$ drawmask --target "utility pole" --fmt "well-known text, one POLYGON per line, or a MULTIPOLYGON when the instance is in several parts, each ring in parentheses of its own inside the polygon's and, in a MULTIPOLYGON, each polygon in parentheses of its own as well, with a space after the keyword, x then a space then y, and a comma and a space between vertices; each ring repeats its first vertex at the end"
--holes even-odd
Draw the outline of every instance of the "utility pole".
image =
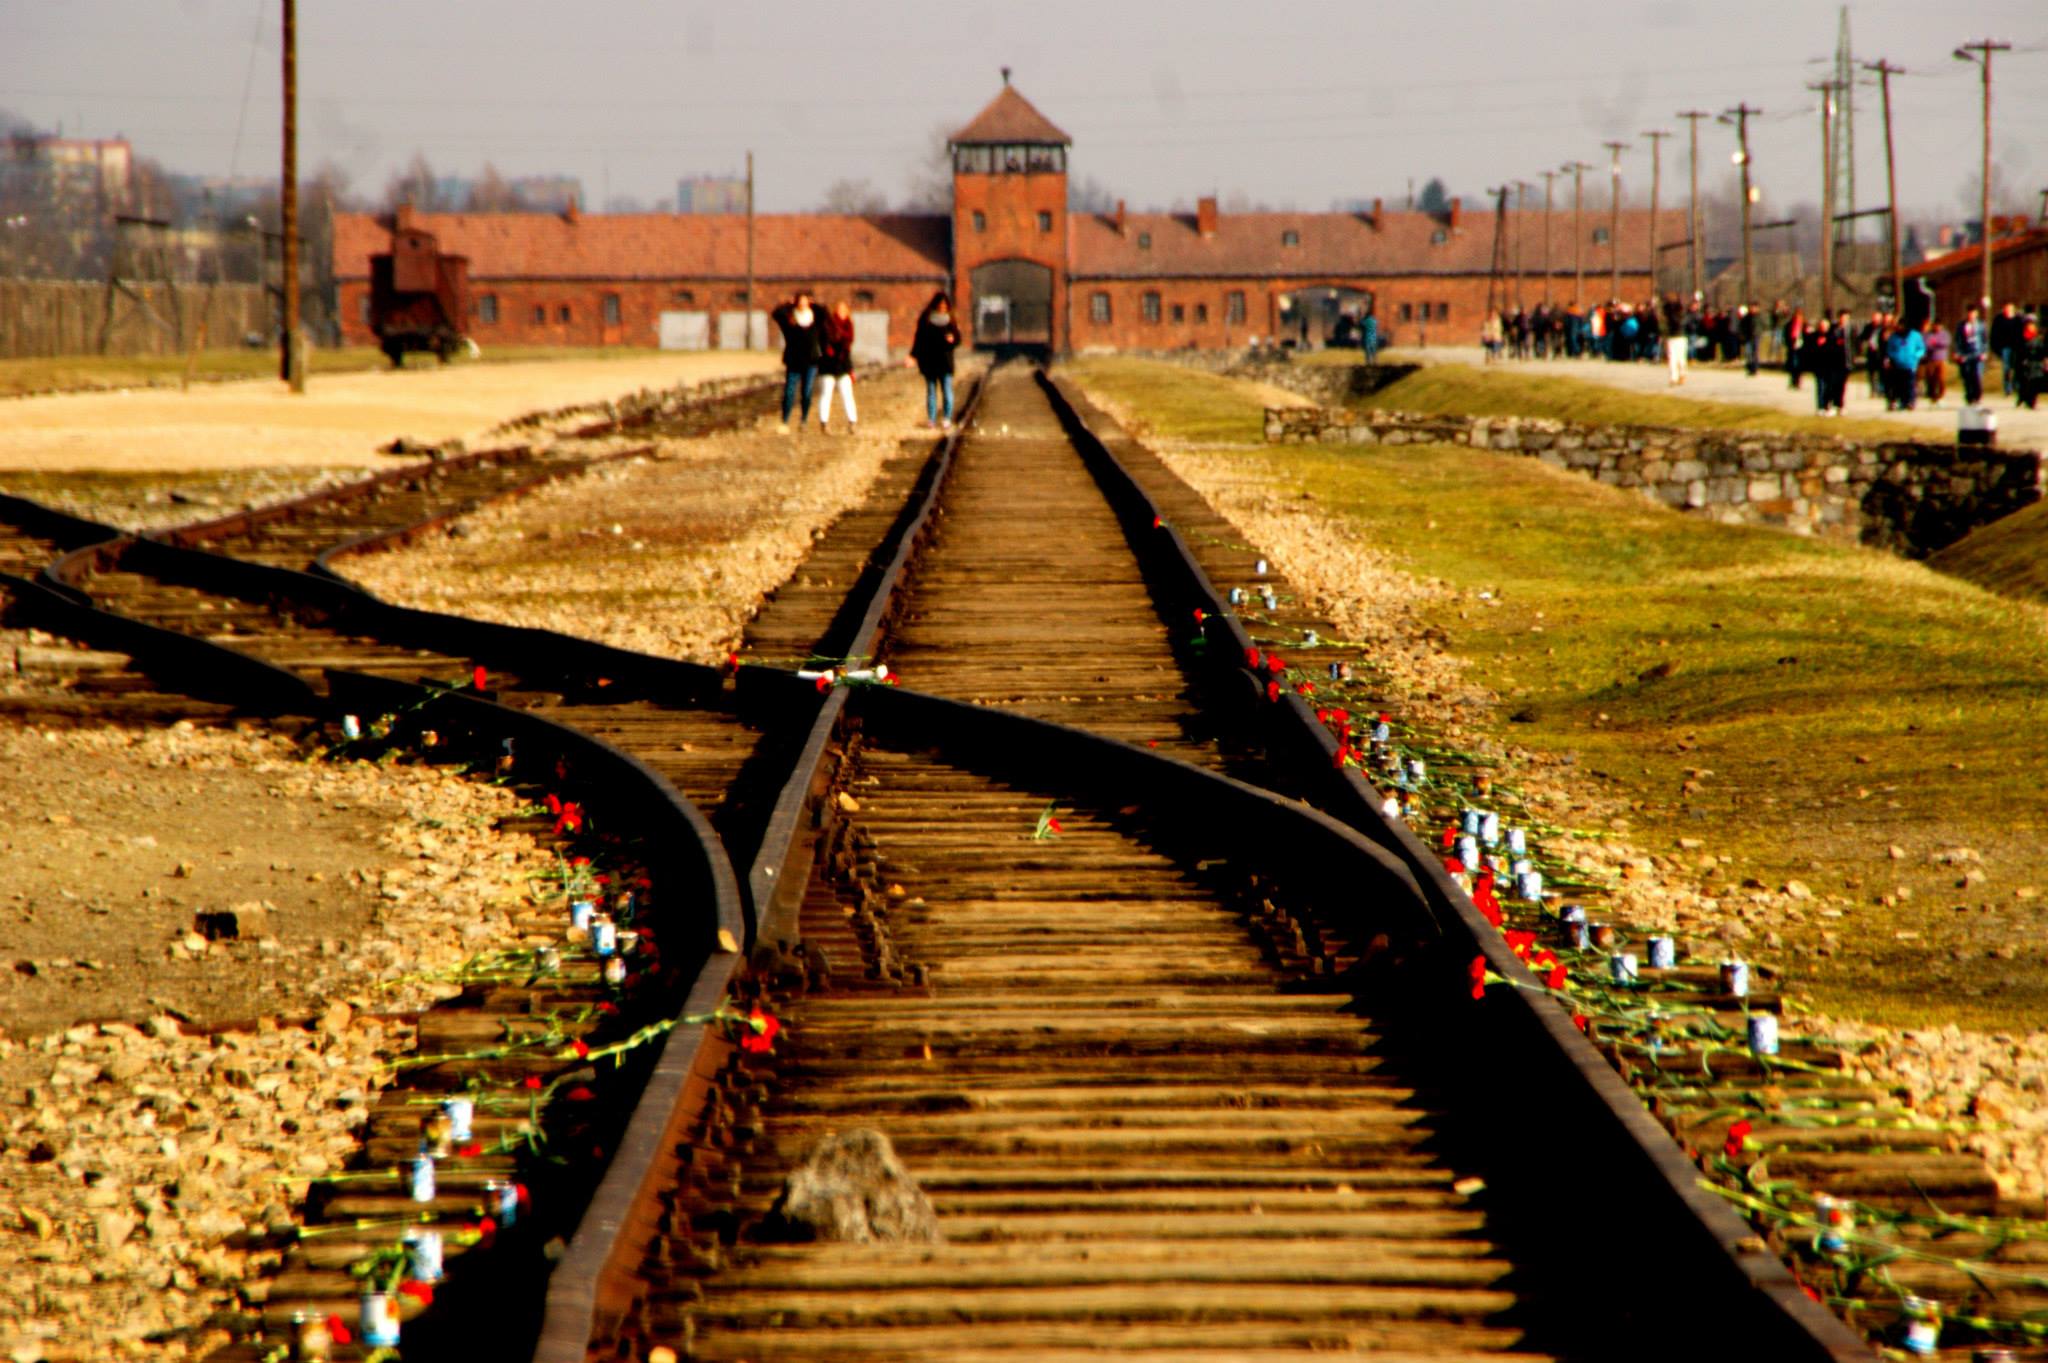
POLYGON ((1560 168, 1574 176, 1573 258, 1575 277, 1573 304, 1583 309, 1583 290, 1584 278, 1583 255, 1584 236, 1583 229, 1583 172, 1590 167, 1586 162, 1574 161, 1560 168))
POLYGON ((755 271, 755 189, 753 153, 749 149, 746 154, 746 278, 742 329, 745 340, 742 348, 751 349, 755 344, 752 332, 752 316, 754 311, 755 271))
POLYGON ((1515 180, 1513 184, 1517 192, 1516 214, 1513 227, 1515 284, 1514 297, 1517 312, 1525 309, 1523 282, 1524 277, 1522 248, 1526 215, 1528 190, 1532 187, 1529 181, 1515 180))
POLYGON ((1621 177, 1619 155, 1627 144, 1619 141, 1608 141, 1603 144, 1610 150, 1610 214, 1609 247, 1611 274, 1610 303, 1619 301, 1620 290, 1620 257, 1619 244, 1621 177))
POLYGON ((1679 112, 1677 116, 1688 120, 1690 137, 1690 193, 1688 219, 1689 258, 1692 297, 1695 305, 1703 304, 1702 271, 1702 224, 1699 203, 1699 120, 1712 116, 1706 111, 1688 110, 1679 112))
POLYGON ((304 394, 303 356, 299 344, 300 307, 296 95, 296 0, 282 0, 282 157, 280 199, 282 244, 283 332, 280 376, 288 383, 291 393, 304 394))
POLYGON ((1893 128, 1889 84, 1891 76, 1905 73, 1903 68, 1892 65, 1884 58, 1865 67, 1880 76, 1880 82, 1888 190, 1887 216, 1890 265, 1893 287, 1894 310, 1902 314, 1904 307, 1902 272, 1901 237, 1898 219, 1898 202, 1895 166, 1893 128))
POLYGON ((1487 320, 1491 321, 1505 310, 1506 283, 1505 278, 1507 245, 1505 236, 1506 220, 1506 204, 1510 186, 1504 184, 1487 192, 1496 198, 1496 214, 1488 285, 1487 320))
POLYGON ((1672 134, 1667 130, 1648 130, 1641 135, 1650 140, 1652 152, 1652 182, 1650 198, 1650 216, 1647 236, 1648 246, 1648 269, 1653 297, 1659 293, 1659 269, 1661 262, 1661 251, 1658 240, 1659 230, 1659 209, 1661 189, 1661 140, 1672 134))
POLYGON ((1753 266, 1751 161, 1747 139, 1747 119, 1763 112, 1744 103, 1720 115, 1718 121, 1725 123, 1733 121, 1737 129, 1739 148, 1735 158, 1741 173, 1741 216, 1743 303, 1755 308, 1753 266))
POLYGON ((1806 86, 1818 93, 1821 125, 1822 189, 1822 229, 1820 237, 1821 309, 1824 318, 1833 315, 1833 257, 1835 165, 1834 150, 1834 95, 1836 83, 1830 80, 1806 86))
POLYGON ((1981 214, 1982 222, 1982 254, 1980 304, 1983 316, 1988 319, 1992 316, 1993 280, 1990 173, 1992 140, 1991 101, 1992 62, 1994 52, 2010 50, 2011 44, 1986 38, 1957 48, 1954 55, 1960 60, 1977 62, 1981 68, 1982 88, 1981 214))
POLYGON ((1544 280, 1543 289, 1543 300, 1546 305, 1551 302, 1552 274, 1552 224, 1554 179, 1559 172, 1547 170, 1542 173, 1545 191, 1544 197, 1542 267, 1544 280))

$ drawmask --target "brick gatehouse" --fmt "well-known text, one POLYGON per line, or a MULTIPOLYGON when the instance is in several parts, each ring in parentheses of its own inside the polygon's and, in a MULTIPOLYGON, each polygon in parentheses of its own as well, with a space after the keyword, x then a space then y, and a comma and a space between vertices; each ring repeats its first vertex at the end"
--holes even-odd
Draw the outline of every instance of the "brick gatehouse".
MULTIPOLYGON (((1518 258, 1521 302, 1594 305, 1608 294, 1614 257, 1606 201, 1587 203, 1576 257, 1570 204, 1550 214, 1547 252, 1542 211, 1468 212, 1453 198, 1447 211, 1286 212, 1220 213, 1214 197, 1202 197, 1194 214, 1069 212, 1067 186, 1070 138, 1009 84, 951 140, 954 203, 950 215, 760 214, 753 219, 754 309, 761 313, 802 284, 828 303, 845 297, 860 315, 863 350, 904 349, 918 313, 935 289, 948 289, 975 344, 1041 346, 1055 351, 1225 349, 1256 341, 1323 341, 1344 317, 1371 307, 1397 343, 1477 341, 1491 286, 1512 307, 1518 258), (1497 230, 1507 277, 1494 277, 1497 230)), ((747 224, 742 215, 580 214, 573 204, 563 213, 337 214, 333 235, 339 311, 348 344, 375 344, 367 325, 370 255, 389 250, 394 230, 426 230, 445 252, 469 258, 470 334, 481 344, 741 346, 746 338, 747 224)), ((1622 296, 1634 302, 1651 294, 1649 213, 1625 208, 1619 234, 1622 296)), ((1685 239, 1683 210, 1662 212, 1658 241, 1666 252, 1685 239)))

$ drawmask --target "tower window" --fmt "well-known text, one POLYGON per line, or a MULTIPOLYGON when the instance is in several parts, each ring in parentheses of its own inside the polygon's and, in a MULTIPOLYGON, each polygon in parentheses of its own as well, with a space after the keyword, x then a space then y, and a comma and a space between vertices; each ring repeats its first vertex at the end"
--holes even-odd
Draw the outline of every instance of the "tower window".
POLYGON ((1160 322, 1161 312, 1161 295, 1155 291, 1147 291, 1142 295, 1141 308, 1143 318, 1146 322, 1155 323, 1160 322))
POLYGON ((1140 232, 1137 237, 1137 245, 1139 250, 1143 251, 1147 251, 1151 250, 1152 240, 1150 232, 1140 232))
POLYGON ((1283 246, 1291 247, 1299 245, 1300 239, 1298 231, 1290 229, 1282 232, 1281 241, 1283 246))
POLYGON ((1092 323, 1100 325, 1108 324, 1112 319, 1110 294, 1098 291, 1091 294, 1090 301, 1090 319, 1092 323))
POLYGON ((1050 233, 1053 229, 1053 216, 1051 212, 1042 210, 1037 213, 1038 228, 1041 233, 1050 233))
POLYGON ((986 216, 982 210, 973 210, 972 215, 972 227, 975 232, 984 232, 986 228, 986 216))

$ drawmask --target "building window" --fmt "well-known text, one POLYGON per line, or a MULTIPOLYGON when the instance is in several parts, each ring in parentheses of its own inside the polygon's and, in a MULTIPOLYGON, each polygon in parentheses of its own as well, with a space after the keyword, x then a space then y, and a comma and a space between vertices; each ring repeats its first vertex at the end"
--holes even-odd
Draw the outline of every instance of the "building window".
POLYGON ((1110 294, 1099 291, 1091 294, 1090 301, 1090 321, 1098 325, 1107 325, 1112 319, 1110 294))
POLYGON ((747 292, 743 290, 736 290, 732 292, 730 301, 734 304, 744 306, 749 302, 749 296, 747 292))
POLYGON ((1051 212, 1042 210, 1037 213, 1038 227, 1041 233, 1050 233, 1053 229, 1053 216, 1051 212))
POLYGON ((1404 302, 1399 306, 1399 319, 1404 322, 1414 320, 1414 311, 1412 303, 1404 302))
POLYGON ((1147 291, 1142 295, 1141 310, 1144 322, 1157 323, 1161 316, 1161 295, 1155 291, 1147 291))
POLYGON ((677 290, 672 293, 672 302, 681 305, 689 305, 695 302, 694 293, 690 290, 677 290))
POLYGON ((565 324, 570 323, 572 319, 572 310, 570 305, 565 304, 558 306, 557 315, 558 322, 565 324))
POLYGON ((986 228, 986 216, 982 210, 973 210, 972 215, 972 227, 975 232, 984 232, 986 228))
POLYGON ((1448 241, 1448 231, 1443 228, 1437 228, 1432 231, 1430 240, 1432 245, 1442 245, 1448 241))
POLYGON ((1232 324, 1241 325, 1246 321, 1246 296, 1243 290, 1231 290, 1226 297, 1226 321, 1232 324))
POLYGON ((1185 319, 1185 306, 1180 303, 1176 303, 1171 306, 1171 318, 1174 323, 1183 323, 1185 319))
POLYGON ((875 294, 870 290, 855 290, 852 301, 855 305, 865 307, 872 307, 876 300, 875 294))
POLYGON ((1208 320, 1208 308, 1206 303, 1199 303, 1195 305, 1195 320, 1199 323, 1206 323, 1208 320))
POLYGON ((1439 302, 1436 306, 1436 319, 1440 321, 1447 321, 1450 316, 1450 310, 1448 302, 1439 302))
POLYGON ((499 303, 496 295, 488 293, 480 296, 478 300, 478 317, 482 324, 496 324, 499 319, 499 303))
POLYGON ((615 293, 607 293, 603 299, 603 317, 605 325, 616 326, 621 323, 621 300, 619 295, 615 293))
POLYGON ((1151 250, 1152 240, 1150 232, 1140 232, 1137 237, 1137 245, 1139 250, 1143 251, 1147 251, 1151 250))
POLYGON ((359 300, 359 321, 366 326, 371 322, 371 299, 367 293, 361 296, 359 300))
POLYGON ((1282 232, 1281 239, 1282 245, 1288 247, 1298 246, 1300 242, 1298 231, 1290 229, 1282 232))
POLYGON ((1594 244, 1606 244, 1609 239, 1609 232, 1607 228, 1601 227, 1595 227, 1592 233, 1592 240, 1594 244))
POLYGON ((535 324, 544 324, 546 321, 546 309, 544 305, 535 305, 532 310, 532 319, 535 324))
POLYGON ((954 164, 956 173, 969 174, 990 174, 992 148, 985 145, 964 145, 954 148, 954 164))

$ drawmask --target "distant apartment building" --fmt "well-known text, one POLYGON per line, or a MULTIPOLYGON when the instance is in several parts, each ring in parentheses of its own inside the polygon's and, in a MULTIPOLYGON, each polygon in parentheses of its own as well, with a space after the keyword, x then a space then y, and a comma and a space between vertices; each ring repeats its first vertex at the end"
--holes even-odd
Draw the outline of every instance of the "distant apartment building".
POLYGON ((533 211, 544 212, 564 212, 583 201, 581 180, 577 177, 564 175, 530 175, 510 179, 506 184, 515 197, 533 211))
POLYGON ((711 214, 744 213, 747 207, 747 187, 744 177, 700 175, 683 179, 677 185, 676 212, 684 214, 711 214))
POLYGON ((18 134, 7 139, 0 174, 10 189, 31 190, 60 201, 90 201, 99 211, 124 211, 132 199, 134 160, 131 144, 124 138, 102 139, 75 139, 35 134, 18 134))

